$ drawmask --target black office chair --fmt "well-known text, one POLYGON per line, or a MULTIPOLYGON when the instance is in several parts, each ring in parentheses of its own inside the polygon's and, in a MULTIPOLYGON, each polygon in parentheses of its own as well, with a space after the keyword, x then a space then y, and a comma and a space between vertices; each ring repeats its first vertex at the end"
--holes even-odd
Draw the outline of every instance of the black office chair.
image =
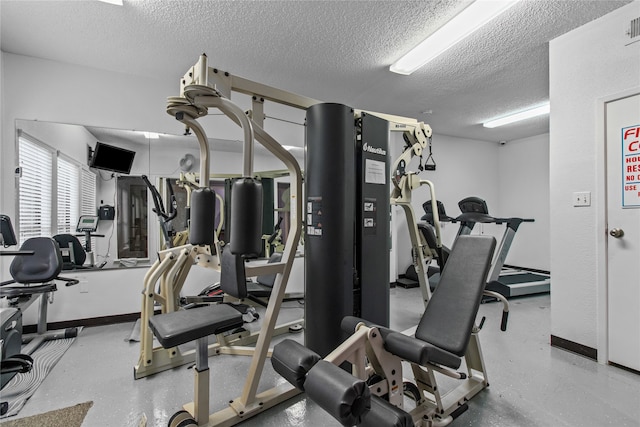
POLYGON ((78 238, 76 236, 69 234, 61 234, 53 236, 53 238, 59 245, 63 262, 62 270, 67 270, 83 268, 83 266, 86 260, 86 252, 78 238))

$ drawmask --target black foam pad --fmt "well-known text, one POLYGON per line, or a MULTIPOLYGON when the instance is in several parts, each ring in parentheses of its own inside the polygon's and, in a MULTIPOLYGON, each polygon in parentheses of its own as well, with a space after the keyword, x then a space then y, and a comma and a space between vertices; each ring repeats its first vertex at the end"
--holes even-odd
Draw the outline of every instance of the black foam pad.
POLYGON ((244 260, 242 255, 234 254, 230 250, 229 246, 225 246, 222 251, 221 264, 221 273, 220 288, 226 293, 231 295, 236 298, 242 299, 248 296, 247 287, 246 276, 244 266, 244 260))
POLYGON ((190 218, 189 241, 192 245, 212 245, 214 241, 214 233, 215 201, 216 203, 215 193, 209 188, 201 188, 193 191, 191 195, 190 218))
POLYGON ((303 391, 307 373, 321 358, 318 354, 291 339, 287 339, 274 346, 271 361, 273 368, 277 372, 290 383, 303 391))
POLYGON ((322 359, 309 371, 305 384, 305 389, 308 396, 343 425, 348 426, 359 425, 364 417, 369 411, 371 407, 371 395, 366 382, 354 377, 340 368, 322 359))
POLYGON ((438 286, 427 306, 418 326, 415 336, 420 339, 455 355, 461 356, 465 353, 469 338, 482 297, 495 246, 495 239, 490 236, 475 236, 459 236, 452 250, 447 263, 442 272, 438 286))
POLYGON ((364 417, 360 427, 378 427, 382 426, 389 427, 413 427, 414 425, 411 415, 403 410, 392 405, 384 399, 374 395, 371 399, 371 409, 368 414, 364 417))
POLYGON ((237 180, 233 183, 231 201, 231 240, 230 245, 232 254, 239 254, 247 256, 256 256, 260 254, 262 250, 262 206, 263 202, 262 191, 262 184, 258 181, 252 178, 245 177, 237 180))

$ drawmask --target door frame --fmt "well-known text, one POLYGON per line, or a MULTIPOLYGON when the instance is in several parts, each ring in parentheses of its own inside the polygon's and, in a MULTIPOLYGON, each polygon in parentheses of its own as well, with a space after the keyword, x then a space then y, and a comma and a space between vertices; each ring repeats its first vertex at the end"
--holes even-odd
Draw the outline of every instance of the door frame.
POLYGON ((609 360, 608 341, 608 234, 607 223, 608 205, 607 182, 607 173, 606 104, 621 99, 640 94, 640 86, 636 86, 629 89, 597 99, 596 108, 596 159, 601 159, 596 164, 596 220, 597 242, 596 252, 597 314, 596 325, 597 331, 597 353, 598 363, 607 364, 609 360))

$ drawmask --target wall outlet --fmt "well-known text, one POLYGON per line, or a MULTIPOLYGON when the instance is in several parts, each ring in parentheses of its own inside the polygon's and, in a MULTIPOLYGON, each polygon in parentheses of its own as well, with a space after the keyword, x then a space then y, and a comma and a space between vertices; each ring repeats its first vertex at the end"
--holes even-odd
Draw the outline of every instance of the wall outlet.
POLYGON ((574 207, 578 207, 591 206, 591 192, 587 191, 588 192, 574 192, 573 195, 573 205, 574 207))
POLYGON ((86 277, 87 276, 78 276, 77 278, 79 281, 78 285, 80 294, 81 293, 87 293, 89 292, 88 285, 88 281, 86 277))

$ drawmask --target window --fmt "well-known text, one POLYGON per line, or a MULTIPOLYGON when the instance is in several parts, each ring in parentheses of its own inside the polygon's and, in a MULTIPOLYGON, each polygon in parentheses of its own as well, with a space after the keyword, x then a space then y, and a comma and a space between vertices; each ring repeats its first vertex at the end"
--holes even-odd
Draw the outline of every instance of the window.
POLYGON ((57 167, 58 178, 57 185, 57 227, 56 234, 68 234, 75 233, 77 223, 79 216, 79 208, 78 204, 79 196, 79 170, 74 164, 62 158, 58 158, 57 167))
POLYGON ((30 140, 22 135, 19 139, 19 162, 21 174, 19 182, 19 244, 32 237, 52 236, 52 179, 52 167, 54 155, 53 151, 30 140))
POLYGON ((27 239, 33 237, 75 233, 78 219, 81 214, 96 214, 96 176, 85 166, 26 134, 21 132, 18 139, 18 152, 20 171, 18 204, 19 208, 18 219, 19 239, 21 243, 27 239))

